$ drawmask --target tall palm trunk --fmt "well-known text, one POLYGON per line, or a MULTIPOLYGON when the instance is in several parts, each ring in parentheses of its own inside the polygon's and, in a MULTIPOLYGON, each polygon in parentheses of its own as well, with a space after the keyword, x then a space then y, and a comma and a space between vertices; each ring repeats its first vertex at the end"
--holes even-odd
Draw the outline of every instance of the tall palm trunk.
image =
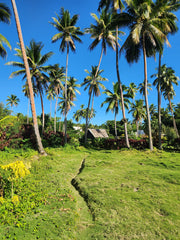
POLYGON ((67 79, 68 65, 69 48, 69 44, 67 41, 67 50, 66 65, 66 71, 65 86, 65 117, 64 121, 65 127, 65 145, 67 142, 67 79))
POLYGON ((169 105, 171 111, 173 123, 174 129, 176 133, 178 139, 179 137, 179 135, 175 120, 173 111, 171 101, 170 95, 168 93, 168 97, 169 105))
MULTIPOLYGON (((89 121, 89 117, 88 119, 90 104, 91 97, 90 95, 89 99, 87 111, 86 116, 86 120, 85 135, 85 145, 87 141, 87 133, 89 121)), ((102 48, 100 57, 97 69, 96 70, 95 77, 96 79, 99 70, 102 59, 103 53, 104 52, 103 48, 102 48)), ((93 109, 93 105, 92 103, 92 107, 93 109)))
POLYGON ((26 71, 27 80, 29 89, 30 100, 31 104, 32 115, 33 119, 33 123, 36 139, 38 147, 39 152, 44 155, 47 155, 44 150, 43 147, 40 136, 38 126, 36 114, 34 98, 33 90, 32 85, 30 73, 29 67, 28 63, 25 49, 23 39, 20 23, 20 22, 16 5, 15 0, 11 0, 15 17, 15 18, 17 29, 18 34, 21 48, 23 59, 26 71))
POLYGON ((57 98, 56 99, 55 107, 54 118, 54 131, 56 134, 56 117, 57 107, 59 94, 57 92, 56 94, 57 98))
POLYGON ((44 132, 45 118, 44 110, 43 99, 41 92, 40 93, 41 104, 42 112, 42 134, 44 132))
POLYGON ((130 148, 128 135, 127 130, 127 123, 125 113, 124 100, 122 86, 120 79, 119 68, 119 61, 118 46, 118 26, 116 26, 116 68, 118 83, 119 83, 120 93, 121 99, 122 111, 124 123, 125 139, 127 148, 130 148))
POLYGON ((137 137, 139 137, 139 120, 136 120, 136 127, 137 133, 137 137))
POLYGON ((146 53, 145 47, 144 36, 143 37, 143 49, 144 65, 144 92, 145 96, 146 110, 147 115, 148 127, 149 143, 149 147, 152 152, 153 149, 153 144, 152 140, 151 125, 150 119, 149 106, 148 101, 147 86, 147 68, 146 53))
POLYGON ((115 137, 117 141, 117 130, 116 119, 116 115, 117 115, 115 111, 115 120, 114 118, 115 126, 115 137))
POLYGON ((29 112, 30 100, 28 96, 28 103, 27 116, 27 124, 29 124, 29 112))
POLYGON ((159 135, 158 140, 159 144, 159 148, 161 151, 162 147, 162 140, 161 142, 162 129, 161 114, 161 89, 160 84, 161 68, 161 56, 162 56, 160 52, 159 55, 159 62, 158 77, 158 88, 157 86, 158 90, 158 119, 159 135))
POLYGON ((88 106, 86 116, 86 121, 85 134, 85 145, 87 141, 87 137, 88 123, 89 123, 88 118, 89 111, 91 99, 92 91, 89 96, 88 106))

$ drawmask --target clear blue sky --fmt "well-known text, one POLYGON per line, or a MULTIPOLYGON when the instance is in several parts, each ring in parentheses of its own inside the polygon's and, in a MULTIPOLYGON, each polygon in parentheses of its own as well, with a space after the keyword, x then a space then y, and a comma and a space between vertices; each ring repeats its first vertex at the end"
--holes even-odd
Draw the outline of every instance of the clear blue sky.
MULTIPOLYGON (((59 13, 61 7, 70 11, 71 16, 75 14, 80 15, 77 24, 82 30, 86 27, 90 27, 90 23, 94 23, 90 13, 97 13, 99 0, 65 0, 67 1, 59 0, 25 0, 16 0, 17 6, 19 13, 23 34, 25 45, 29 45, 29 43, 33 38, 36 42, 41 41, 44 45, 42 53, 44 54, 50 51, 54 51, 54 54, 48 62, 50 64, 60 63, 60 66, 65 66, 66 60, 66 53, 59 52, 59 48, 60 40, 55 43, 51 43, 51 38, 57 31, 49 23, 55 15, 55 13, 59 13)), ((15 61, 19 60, 14 56, 15 52, 13 48, 17 47, 18 38, 13 13, 10 26, 1 22, 1 32, 9 41, 12 47, 12 51, 7 49, 8 55, 6 60, 0 59, 0 84, 1 88, 0 93, 0 102, 6 103, 7 96, 14 94, 21 98, 18 107, 14 108, 14 113, 21 112, 26 115, 27 111, 27 99, 22 92, 22 85, 24 84, 21 77, 9 79, 11 72, 17 70, 15 67, 4 65, 8 61, 15 61)), ((90 52, 88 48, 92 41, 89 34, 82 37, 83 44, 76 44, 76 53, 70 53, 69 62, 68 75, 76 78, 81 84, 86 76, 85 69, 91 70, 91 65, 98 65, 101 49, 99 45, 94 51, 90 52)), ((122 83, 128 86, 131 81, 138 85, 139 83, 143 82, 144 77, 143 68, 143 61, 142 56, 139 62, 129 65, 126 61, 123 55, 120 59, 120 72, 122 83)), ((180 50, 180 31, 173 36, 169 36, 169 40, 171 44, 171 48, 165 47, 164 55, 162 60, 162 64, 166 64, 168 67, 172 67, 175 71, 177 76, 180 76, 180 66, 179 62, 180 50)), ((115 65, 115 51, 108 49, 107 54, 103 56, 102 62, 100 69, 104 69, 103 77, 107 77, 109 81, 105 83, 106 88, 112 90, 112 83, 117 81, 115 65)), ((105 112, 106 106, 100 108, 101 103, 105 100, 105 95, 95 98, 95 104, 96 116, 92 121, 93 124, 100 124, 105 122, 108 120, 113 120, 114 116, 110 111, 107 115, 105 112)), ((81 95, 77 96, 76 106, 68 113, 68 119, 71 119, 74 112, 78 109, 81 104, 85 104, 87 107, 88 99, 87 91, 86 93, 81 87, 81 95)), ((158 65, 158 61, 152 58, 148 60, 148 75, 149 83, 153 81, 150 77, 155 71, 155 69, 158 65)), ((149 94, 149 104, 153 103, 157 106, 157 95, 156 90, 153 86, 153 90, 149 94)), ((180 86, 175 87, 176 92, 176 96, 173 101, 174 104, 180 103, 180 86)), ((41 107, 39 98, 35 98, 37 115, 41 115, 41 107)), ((50 109, 49 102, 44 95, 45 113, 49 113, 50 109)), ((1 0, 1 2, 5 3, 12 9, 10 0, 1 0)), ((168 102, 163 100, 161 106, 166 107, 168 102)), ((125 36, 121 37, 122 41, 120 44, 122 45, 128 33, 125 36)), ((121 112, 118 116, 119 121, 122 117, 121 112)), ((180 11, 176 14, 180 20, 180 11)), ((138 99, 142 97, 139 94, 135 97, 138 99)), ((126 114, 128 118, 131 119, 131 115, 126 114)), ((180 29, 179 22, 178 25, 180 29)))

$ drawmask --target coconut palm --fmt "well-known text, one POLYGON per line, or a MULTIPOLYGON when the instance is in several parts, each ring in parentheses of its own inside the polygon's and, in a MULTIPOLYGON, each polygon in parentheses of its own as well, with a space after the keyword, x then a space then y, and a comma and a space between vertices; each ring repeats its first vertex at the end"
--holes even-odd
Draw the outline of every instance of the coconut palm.
POLYGON ((173 109, 171 101, 176 94, 175 93, 174 89, 173 84, 178 85, 179 78, 176 75, 175 77, 175 72, 172 68, 168 67, 166 67, 166 69, 162 75, 161 74, 161 79, 163 79, 161 86, 161 89, 163 93, 164 98, 169 100, 169 107, 171 111, 173 122, 174 129, 178 138, 179 138, 179 135, 175 120, 174 115, 173 109))
POLYGON ((104 70, 99 70, 97 71, 98 66, 92 66, 91 69, 91 71, 85 70, 86 73, 89 74, 84 80, 84 81, 81 85, 81 86, 85 86, 84 90, 88 90, 89 99, 88 104, 86 116, 86 120, 85 135, 85 144, 87 141, 87 132, 88 128, 89 120, 91 117, 89 119, 89 112, 91 101, 91 97, 92 99, 92 101, 91 114, 93 110, 94 96, 99 96, 100 94, 100 87, 103 89, 105 89, 105 86, 100 82, 105 81, 107 81, 107 79, 102 77, 101 74, 103 71, 104 70))
POLYGON ((134 101, 136 93, 137 93, 139 88, 137 87, 135 83, 131 82, 133 83, 130 83, 128 88, 127 89, 127 94, 130 95, 133 100, 134 101))
MULTIPOLYGON (((113 114, 114 111, 115 117, 114 115, 115 127, 115 136, 117 140, 117 132, 116 121, 116 117, 119 112, 119 107, 121 106, 122 109, 122 104, 120 94, 119 87, 119 83, 117 82, 114 84, 113 82, 113 92, 107 89, 104 92, 107 96, 105 100, 101 105, 102 108, 104 104, 108 104, 106 111, 107 112, 109 112, 109 110, 111 110, 113 114)), ((129 105, 128 105, 130 102, 128 98, 124 98, 124 101, 126 109, 130 108, 129 107, 129 105)))
POLYGON ((68 79, 67 88, 67 93, 68 99, 69 97, 71 101, 74 101, 76 97, 76 93, 80 94, 79 90, 77 90, 77 86, 78 88, 82 85, 76 83, 77 81, 74 77, 70 77, 69 81, 68 79))
MULTIPOLYGON (((8 8, 6 4, 2 3, 0 3, 0 22, 8 23, 9 25, 10 21, 11 13, 9 8, 8 8)), ((7 45, 11 50, 11 46, 8 40, 1 34, 0 35, 0 56, 3 58, 5 58, 7 54, 6 50, 3 45, 3 44, 7 45)))
POLYGON ((13 110, 13 106, 17 106, 20 101, 18 97, 16 95, 12 94, 9 96, 8 95, 6 102, 7 100, 7 105, 10 105, 11 107, 12 112, 13 110))
MULTIPOLYGON (((145 95, 145 86, 144 82, 142 83, 140 83, 138 88, 141 95, 142 94, 144 97, 145 95)), ((147 85, 147 90, 149 90, 151 91, 152 90, 151 85, 152 87, 152 84, 148 82, 147 85)), ((150 93, 147 91, 147 95, 148 94, 150 93)))
POLYGON ((139 136, 139 123, 141 120, 146 118, 146 114, 145 109, 144 102, 141 98, 140 100, 135 100, 135 103, 132 103, 131 106, 131 110, 128 112, 133 114, 132 115, 134 118, 136 123, 137 133, 138 138, 139 136))
POLYGON ((59 96, 61 91, 64 91, 64 87, 63 83, 64 79, 64 74, 65 70, 64 67, 59 67, 59 64, 55 64, 54 66, 51 66, 51 70, 49 72, 49 83, 50 81, 49 89, 50 89, 54 92, 56 96, 55 95, 56 101, 55 105, 54 120, 54 132, 56 132, 56 115, 58 100, 59 96))
MULTIPOLYGON (((162 27, 163 30, 166 35, 169 34, 174 34, 177 30, 177 23, 176 25, 177 18, 175 14, 174 15, 174 11, 176 11, 179 9, 180 5, 179 1, 171 1, 167 0, 161 1, 162 0, 157 0, 155 3, 156 10, 157 12, 157 16, 164 20, 162 27)), ((161 115, 161 95, 160 84, 161 83, 157 84, 158 98, 158 118, 159 136, 159 149, 162 149, 161 134, 162 130, 161 115)), ((161 60, 163 52, 163 48, 162 51, 159 52, 159 57, 158 76, 160 82, 161 68, 161 60)))
POLYGON ((90 25, 90 27, 85 29, 85 32, 90 34, 92 39, 94 39, 92 43, 90 44, 89 49, 92 50, 101 43, 102 47, 101 48, 101 52, 99 61, 96 74, 95 75, 96 78, 97 73, 99 70, 103 54, 106 54, 107 49, 107 45, 114 49, 115 51, 116 41, 115 37, 114 18, 114 14, 110 13, 112 12, 107 12, 106 10, 102 10, 99 17, 95 14, 93 12, 91 15, 94 19, 96 23, 95 25, 93 24, 90 25))
MULTIPOLYGON (((119 85, 121 98, 122 110, 124 126, 125 136, 126 144, 127 148, 130 148, 128 135, 127 128, 127 122, 125 112, 124 100, 123 91, 122 83, 120 78, 119 65, 119 47, 118 40, 119 30, 118 21, 114 21, 114 25, 116 26, 116 69, 117 77, 119 85)), ((104 8, 107 10, 111 8, 112 8, 114 13, 118 13, 119 10, 121 13, 124 8, 124 6, 121 0, 100 0, 99 6, 98 9, 99 10, 103 8, 104 8)))
POLYGON ((147 57, 154 56, 157 50, 161 52, 165 40, 168 45, 169 43, 166 36, 162 29, 164 19, 158 18, 154 2, 151 0, 130 0, 126 1, 127 7, 127 12, 120 14, 119 18, 119 22, 123 25, 128 25, 130 29, 130 33, 121 49, 122 52, 124 49, 126 58, 129 63, 139 60, 141 51, 141 49, 143 53, 144 67, 144 90, 146 107, 148 127, 149 141, 149 146, 150 150, 153 150, 153 146, 151 130, 151 124, 150 119, 148 99, 147 90, 147 57))
MULTIPOLYGON (((30 96, 29 89, 27 81, 26 80, 26 84, 22 86, 23 90, 22 90, 24 94, 28 99, 28 103, 27 116, 27 124, 29 124, 29 116, 30 102, 30 96)), ((34 97, 37 93, 37 90, 35 89, 33 89, 34 97)))
POLYGON ((33 89, 31 80, 31 76, 29 67, 27 58, 25 49, 24 44, 21 28, 19 17, 17 9, 15 0, 11 0, 15 17, 16 24, 17 28, 17 32, 19 37, 20 45, 22 53, 22 55, 26 71, 26 75, 29 88, 30 99, 31 103, 31 107, 33 119, 33 124, 36 138, 39 152, 44 155, 47 155, 44 150, 43 147, 40 136, 38 126, 36 113, 34 100, 33 89))
POLYGON ((52 99, 53 101, 56 95, 55 96, 55 92, 54 89, 48 87, 47 91, 46 89, 46 94, 47 98, 50 102, 50 122, 52 117, 51 118, 52 113, 51 115, 52 111, 52 99))
POLYGON ((53 43, 59 40, 61 40, 61 42, 59 50, 63 52, 64 52, 66 48, 67 51, 66 56, 66 69, 65 88, 65 143, 67 143, 67 83, 68 69, 68 65, 69 49, 71 49, 74 53, 76 49, 75 45, 75 41, 82 42, 79 36, 82 36, 83 34, 80 30, 80 28, 75 26, 77 22, 78 18, 78 15, 75 15, 71 18, 68 10, 65 11, 64 8, 61 8, 60 15, 56 14, 57 18, 52 17, 54 22, 51 22, 52 26, 54 26, 57 30, 59 32, 52 37, 52 41, 53 43))
MULTIPOLYGON (((47 90, 48 84, 48 78, 46 74, 45 73, 49 68, 49 66, 44 66, 44 65, 49 59, 52 56, 53 52, 49 52, 43 55, 42 54, 41 52, 44 46, 41 42, 36 42, 33 40, 31 40, 29 48, 27 45, 26 50, 26 54, 28 58, 28 62, 30 69, 31 76, 33 87, 37 89, 37 94, 39 94, 41 100, 42 114, 43 118, 42 119, 42 132, 44 129, 44 120, 45 122, 44 115, 44 111, 43 96, 44 90, 47 90)), ((23 62, 18 62, 13 61, 6 63, 8 65, 12 65, 16 67, 20 67, 21 69, 11 73, 10 77, 18 76, 22 74, 24 74, 23 79, 26 78, 26 73, 25 66, 23 62)), ((22 61, 23 60, 22 53, 21 49, 17 48, 15 49, 16 53, 15 55, 19 57, 22 61)))

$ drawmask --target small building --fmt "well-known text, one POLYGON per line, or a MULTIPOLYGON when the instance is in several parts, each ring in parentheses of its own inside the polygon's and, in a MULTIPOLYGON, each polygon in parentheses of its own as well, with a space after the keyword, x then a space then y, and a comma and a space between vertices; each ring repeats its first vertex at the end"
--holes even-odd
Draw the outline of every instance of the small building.
POLYGON ((96 138, 109 138, 109 137, 105 129, 88 129, 87 136, 87 138, 93 139, 96 138))
POLYGON ((82 127, 78 126, 73 126, 73 128, 74 130, 82 132, 82 127))

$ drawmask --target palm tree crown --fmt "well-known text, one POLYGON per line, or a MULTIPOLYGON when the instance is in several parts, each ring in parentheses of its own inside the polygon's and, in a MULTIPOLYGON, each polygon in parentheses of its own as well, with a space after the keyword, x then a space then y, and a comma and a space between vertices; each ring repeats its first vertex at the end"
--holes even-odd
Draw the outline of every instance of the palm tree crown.
MULTIPOLYGON (((2 3, 0 3, 0 22, 8 23, 9 25, 10 21, 11 13, 9 8, 8 8, 6 4, 2 3)), ((7 54, 6 50, 3 45, 3 43, 9 47, 11 50, 11 46, 7 39, 1 34, 0 35, 0 56, 3 58, 5 58, 7 54)))

